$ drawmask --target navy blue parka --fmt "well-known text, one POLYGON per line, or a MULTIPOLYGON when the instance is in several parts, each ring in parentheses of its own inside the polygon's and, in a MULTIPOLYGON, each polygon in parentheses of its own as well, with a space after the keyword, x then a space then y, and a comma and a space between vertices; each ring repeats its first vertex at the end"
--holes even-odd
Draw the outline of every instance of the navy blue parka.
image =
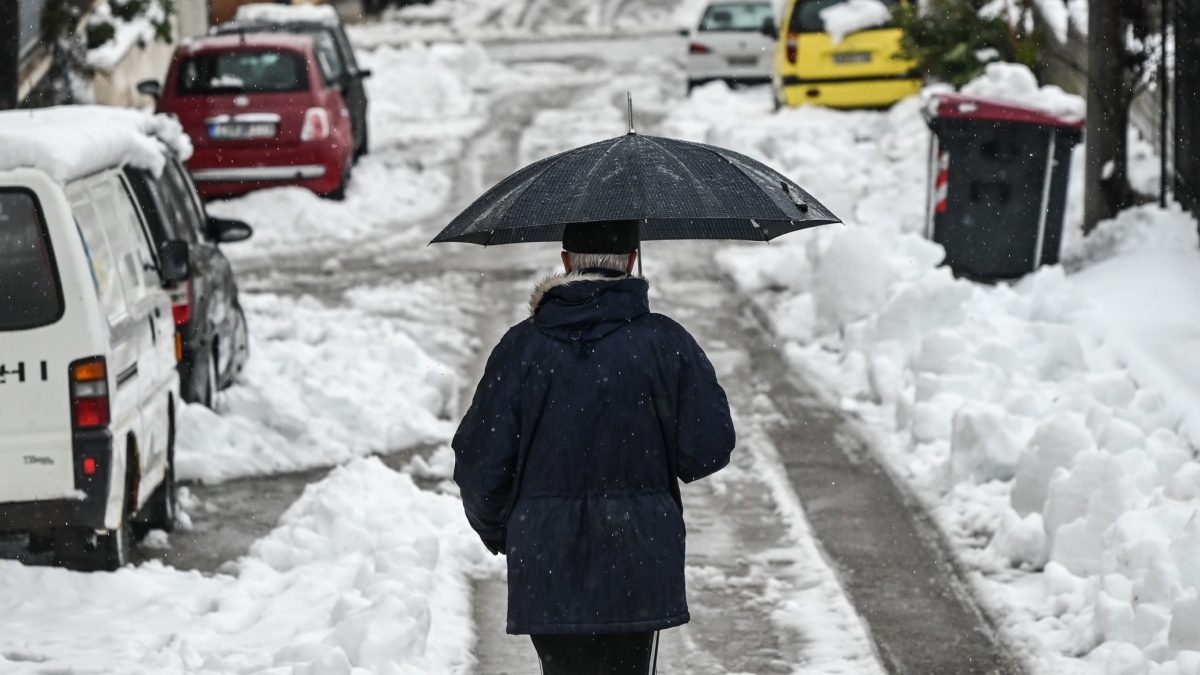
POLYGON ((685 531, 678 480, 691 483, 726 466, 736 439, 727 400, 709 361, 694 339, 677 322, 649 311, 647 282, 605 270, 594 269, 554 278, 540 287, 531 304, 534 316, 510 329, 493 351, 471 405, 454 438, 455 475, 470 523, 490 549, 508 554, 509 634, 616 633, 659 630, 688 622, 684 575, 685 531))

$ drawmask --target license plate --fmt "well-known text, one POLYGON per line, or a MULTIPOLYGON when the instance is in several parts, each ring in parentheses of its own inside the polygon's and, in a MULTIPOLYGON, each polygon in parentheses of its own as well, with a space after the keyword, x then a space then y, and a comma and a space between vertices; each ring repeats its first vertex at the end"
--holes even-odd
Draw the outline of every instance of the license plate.
POLYGON ((833 62, 840 65, 849 64, 855 64, 870 63, 872 60, 872 54, 869 52, 843 52, 833 54, 833 62))
POLYGON ((754 56, 732 56, 727 58, 728 65, 732 67, 749 67, 756 66, 758 62, 758 57, 754 56))
POLYGON ((268 122, 256 122, 254 123, 214 123, 209 125, 209 135, 211 139, 220 140, 266 138, 275 137, 277 129, 276 123, 268 122))

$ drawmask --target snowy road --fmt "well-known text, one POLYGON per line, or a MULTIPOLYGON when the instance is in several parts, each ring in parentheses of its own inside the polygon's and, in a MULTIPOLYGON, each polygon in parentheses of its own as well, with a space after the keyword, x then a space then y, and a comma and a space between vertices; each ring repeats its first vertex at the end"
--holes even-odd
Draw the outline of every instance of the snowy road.
MULTIPOLYGON (((465 204, 518 166, 568 147, 624 132, 623 91, 642 101, 639 127, 650 133, 682 93, 683 73, 665 54, 678 45, 652 35, 643 40, 505 43, 495 49, 507 65, 472 46, 379 48, 363 57, 375 69, 373 151, 358 167, 344 203, 326 202, 296 190, 275 190, 217 205, 212 210, 253 222, 257 236, 241 248, 229 246, 250 313, 253 366, 222 402, 220 416, 189 409, 191 444, 183 448, 187 475, 216 483, 192 486, 184 505, 192 527, 170 537, 168 549, 142 548, 143 559, 210 574, 202 578, 150 564, 111 576, 114 596, 125 581, 161 583, 172 597, 139 625, 137 603, 124 608, 133 632, 127 644, 104 655, 104 664, 150 663, 163 672, 293 672, 349 671, 349 664, 382 672, 390 659, 425 672, 536 673, 529 640, 504 635, 505 580, 495 560, 480 560, 449 500, 443 446, 479 376, 483 360, 504 329, 526 316, 525 300, 537 277, 553 270, 557 245, 481 248, 462 245, 426 247, 425 242, 465 204), (414 523, 390 523, 388 513, 340 513, 350 495, 394 510, 418 503, 414 523), (410 473, 427 495, 406 491, 406 478, 354 457, 383 452, 390 467, 410 473), (473 585, 473 608, 461 606, 470 595, 458 589, 468 577, 473 585), (270 608, 289 615, 280 627, 270 608)), ((692 624, 664 633, 660 660, 662 673, 1017 673, 967 600, 954 570, 900 493, 855 441, 854 423, 809 384, 791 379, 763 324, 712 258, 722 243, 648 243, 644 250, 653 306, 692 330, 715 364, 734 408, 740 442, 731 468, 683 490, 689 532, 688 575, 692 624)), ((58 617, 27 602, 0 623, 0 663, 20 673, 84 663, 88 650, 39 640, 58 617)), ((2 568, 0 583, 45 590, 61 586, 60 572, 2 568)), ((89 604, 76 612, 80 624, 106 617, 107 606, 89 604)))

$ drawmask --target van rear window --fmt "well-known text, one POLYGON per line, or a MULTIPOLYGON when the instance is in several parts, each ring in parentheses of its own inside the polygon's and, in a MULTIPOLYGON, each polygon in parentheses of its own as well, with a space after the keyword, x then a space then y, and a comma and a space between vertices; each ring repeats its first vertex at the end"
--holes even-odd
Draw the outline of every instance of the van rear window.
MULTIPOLYGON (((794 33, 825 32, 824 23, 820 16, 820 12, 828 8, 845 3, 848 0, 797 0, 790 19, 789 32, 794 33)), ((883 4, 890 8, 894 7, 899 4, 899 0, 880 0, 883 4)))
POLYGON ((22 330, 48 325, 58 320, 63 315, 64 305, 52 249, 38 202, 31 191, 8 189, 0 191, 0 331, 22 330))
POLYGON ((308 91, 309 83, 305 59, 301 54, 288 51, 244 51, 236 51, 203 53, 185 58, 179 69, 177 91, 178 95, 208 95, 308 91))

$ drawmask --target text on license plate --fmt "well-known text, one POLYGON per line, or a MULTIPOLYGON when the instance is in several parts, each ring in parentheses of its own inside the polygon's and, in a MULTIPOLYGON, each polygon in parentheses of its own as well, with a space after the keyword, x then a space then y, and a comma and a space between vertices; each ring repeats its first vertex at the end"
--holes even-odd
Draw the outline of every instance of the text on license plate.
POLYGON ((745 67, 756 66, 758 62, 758 57, 754 56, 732 56, 727 58, 728 65, 732 67, 745 67))
POLYGON ((275 137, 277 124, 273 122, 255 122, 253 123, 214 123, 209 125, 209 136, 213 139, 246 139, 275 137))
POLYGON ((869 52, 842 52, 833 54, 833 62, 836 64, 853 64, 870 63, 872 60, 872 54, 869 52))

